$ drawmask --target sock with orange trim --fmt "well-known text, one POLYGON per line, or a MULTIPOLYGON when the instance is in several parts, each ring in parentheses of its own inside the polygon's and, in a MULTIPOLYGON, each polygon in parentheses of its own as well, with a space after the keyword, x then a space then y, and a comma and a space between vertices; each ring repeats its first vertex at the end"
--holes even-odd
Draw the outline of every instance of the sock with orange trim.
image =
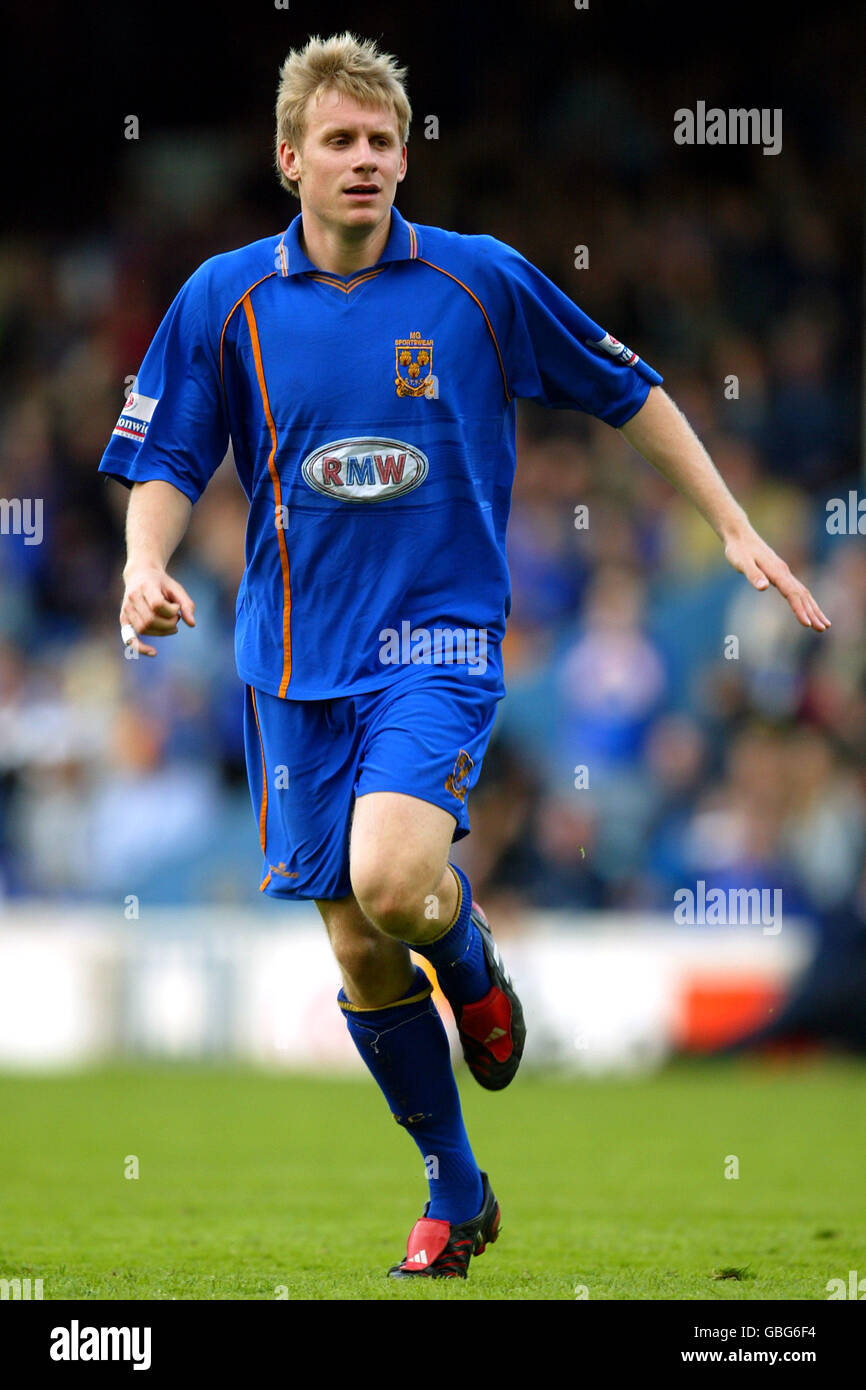
POLYGON ((448 863, 457 880, 459 895, 455 919, 443 935, 433 941, 420 944, 410 943, 412 950, 426 959, 433 965, 443 992, 451 1004, 468 1005, 481 999, 490 991, 492 984, 486 964, 481 933, 471 918, 472 890, 468 878, 458 866, 448 863))

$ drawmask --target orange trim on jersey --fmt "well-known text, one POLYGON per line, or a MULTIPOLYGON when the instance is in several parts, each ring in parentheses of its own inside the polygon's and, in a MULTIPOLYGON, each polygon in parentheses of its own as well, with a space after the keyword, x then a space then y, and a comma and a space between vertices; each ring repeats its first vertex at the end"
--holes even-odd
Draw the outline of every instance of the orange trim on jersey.
POLYGON ((270 870, 260 886, 259 891, 264 891, 264 890, 270 882, 271 876, 270 870))
POLYGON ((260 746, 262 762, 262 793, 259 817, 260 843, 263 855, 266 855, 267 788, 267 772, 261 730, 258 715, 254 687, 249 687, 260 746))
MULTIPOLYGON (((273 488, 275 504, 275 522, 282 508, 280 479, 275 464, 277 445, 277 435, 267 393, 256 321, 248 291, 242 301, 249 329, 263 408, 271 439, 271 449, 268 459, 268 466, 273 488)), ((291 594, 289 566, 284 527, 276 525, 283 582, 282 638, 283 642, 283 669, 278 695, 283 698, 291 676, 291 594)))
POLYGON ((441 267, 419 256, 420 263, 427 265, 452 279, 464 289, 473 299, 481 310, 491 336, 496 352, 499 363, 506 398, 506 402, 510 402, 512 398, 508 389, 507 380, 502 357, 496 336, 488 316, 481 302, 471 289, 457 277, 441 267))
POLYGON ((325 273, 319 273, 309 272, 307 277, 343 290, 347 294, 358 285, 382 273, 384 267, 368 271, 354 279, 345 285, 337 279, 333 279, 325 273))
POLYGON ((251 285, 236 301, 229 312, 224 322, 220 337, 220 348, 219 355, 221 384, 222 384, 224 393, 223 370, 223 356, 224 336, 230 320, 235 311, 252 291, 256 287, 267 279, 276 276, 277 272, 273 271, 267 275, 262 277, 251 285))
POLYGON ((417 258, 417 237, 413 225, 409 222, 410 244, 410 258, 413 259, 417 258))

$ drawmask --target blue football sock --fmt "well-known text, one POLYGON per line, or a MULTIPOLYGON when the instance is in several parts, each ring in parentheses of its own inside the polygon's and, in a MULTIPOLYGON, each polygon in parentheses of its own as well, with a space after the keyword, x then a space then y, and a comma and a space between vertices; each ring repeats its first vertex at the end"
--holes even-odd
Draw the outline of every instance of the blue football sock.
POLYGON ((417 966, 415 983, 401 1001, 377 1010, 363 1010, 349 1003, 343 990, 337 995, 351 1036, 361 1056, 382 1091, 397 1122, 408 1130, 423 1155, 430 1194, 428 1217, 459 1224, 478 1215, 482 1204, 482 1182, 463 1123, 458 1092, 452 1069, 447 1034, 430 996, 432 988, 422 969, 417 966))
POLYGON ((472 905, 472 890, 468 878, 458 866, 449 863, 449 867, 456 876, 460 892, 456 917, 449 929, 439 939, 424 943, 409 943, 414 951, 421 955, 433 965, 443 992, 450 1003, 464 1005, 477 1002, 489 992, 492 984, 486 964, 481 933, 470 917, 472 905))

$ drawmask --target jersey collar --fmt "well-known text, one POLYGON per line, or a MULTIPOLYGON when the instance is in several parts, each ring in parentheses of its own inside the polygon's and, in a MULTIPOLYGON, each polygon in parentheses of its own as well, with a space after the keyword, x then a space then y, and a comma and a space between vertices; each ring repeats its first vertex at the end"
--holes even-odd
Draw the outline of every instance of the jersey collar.
MULTIPOLYGON (((299 213, 284 232, 276 248, 275 264, 283 278, 311 272, 326 274, 309 259, 301 247, 299 238, 302 230, 302 217, 299 213)), ((376 266, 381 266, 390 261, 417 259, 420 255, 420 238, 414 225, 406 221, 392 204, 388 240, 376 266)), ((353 278, 335 276, 335 278, 353 278)))

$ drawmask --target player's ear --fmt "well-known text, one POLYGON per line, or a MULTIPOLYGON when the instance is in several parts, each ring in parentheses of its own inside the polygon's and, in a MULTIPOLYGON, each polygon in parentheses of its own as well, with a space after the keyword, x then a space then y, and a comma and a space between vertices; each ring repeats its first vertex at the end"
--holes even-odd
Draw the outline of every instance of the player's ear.
POLYGON ((299 153, 285 141, 280 144, 279 151, 280 163, 282 171, 286 178, 293 182, 297 182, 300 176, 299 153))
POLYGON ((397 177, 397 182, 401 182, 405 177, 407 169, 407 147, 404 143, 401 153, 401 160, 397 177))

